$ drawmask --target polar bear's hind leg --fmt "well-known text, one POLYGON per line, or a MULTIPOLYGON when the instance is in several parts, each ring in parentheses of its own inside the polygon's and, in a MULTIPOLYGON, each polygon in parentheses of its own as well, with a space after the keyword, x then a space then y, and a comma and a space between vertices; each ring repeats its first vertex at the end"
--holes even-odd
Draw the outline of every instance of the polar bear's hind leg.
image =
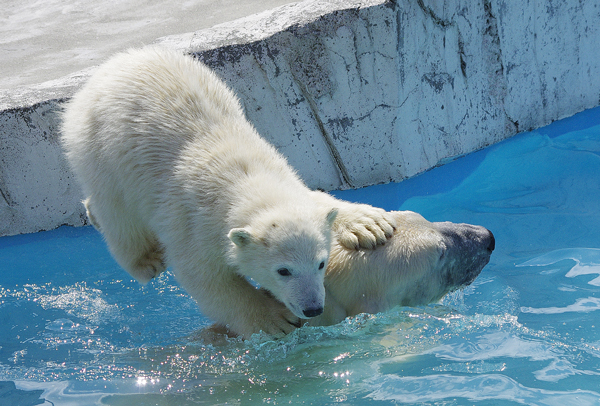
POLYGON ((145 283, 157 276, 166 269, 164 250, 154 233, 144 227, 140 226, 142 222, 134 220, 135 215, 119 208, 108 210, 104 213, 97 213, 96 204, 92 204, 92 198, 88 196, 84 203, 89 220, 96 229, 102 233, 112 254, 119 264, 141 283, 145 283), (111 217, 103 222, 103 217, 111 217))

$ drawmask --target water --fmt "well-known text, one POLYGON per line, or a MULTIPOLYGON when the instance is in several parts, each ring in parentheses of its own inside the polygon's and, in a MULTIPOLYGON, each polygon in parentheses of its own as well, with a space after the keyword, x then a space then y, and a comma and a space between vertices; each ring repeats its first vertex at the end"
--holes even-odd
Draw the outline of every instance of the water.
POLYGON ((600 405, 600 162, 600 109, 596 108, 531 133, 524 134, 401 183, 337 193, 341 198, 372 203, 385 208, 417 211, 432 221, 465 222, 487 226, 495 233, 497 245, 491 261, 472 285, 443 299, 441 303, 417 308, 397 308, 378 315, 361 315, 327 328, 304 328, 280 341, 250 340, 210 345, 198 338, 198 332, 209 323, 168 273, 142 288, 112 261, 99 235, 91 228, 61 228, 52 232, 0 238, 0 405, 94 405, 308 404, 529 405, 600 405))

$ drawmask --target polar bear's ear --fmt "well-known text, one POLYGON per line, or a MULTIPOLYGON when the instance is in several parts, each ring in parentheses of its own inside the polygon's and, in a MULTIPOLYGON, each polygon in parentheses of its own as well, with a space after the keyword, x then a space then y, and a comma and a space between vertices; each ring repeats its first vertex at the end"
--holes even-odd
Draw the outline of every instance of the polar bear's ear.
POLYGON ((337 208, 332 208, 328 213, 326 219, 327 222, 330 227, 332 226, 337 216, 339 211, 337 208))
POLYGON ((245 246, 254 240, 254 237, 248 229, 244 228, 234 228, 229 231, 228 237, 231 241, 239 247, 245 246))

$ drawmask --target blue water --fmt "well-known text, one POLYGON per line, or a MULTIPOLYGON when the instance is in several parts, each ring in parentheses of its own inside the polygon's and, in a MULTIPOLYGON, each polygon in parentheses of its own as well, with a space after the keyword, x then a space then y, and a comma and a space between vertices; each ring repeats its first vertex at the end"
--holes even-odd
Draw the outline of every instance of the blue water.
POLYGON ((417 308, 398 308, 376 315, 362 315, 327 328, 304 328, 279 341, 249 340, 210 345, 198 338, 198 331, 209 323, 168 272, 142 288, 112 261, 99 235, 90 227, 76 229, 64 227, 51 232, 0 238, 0 405, 94 405, 306 404, 531 405, 600 405, 600 109, 596 108, 530 133, 525 133, 401 183, 336 193, 342 198, 374 204, 384 208, 417 211, 433 222, 446 220, 483 225, 494 231, 497 247, 489 264, 472 285, 443 299, 441 303, 417 308))

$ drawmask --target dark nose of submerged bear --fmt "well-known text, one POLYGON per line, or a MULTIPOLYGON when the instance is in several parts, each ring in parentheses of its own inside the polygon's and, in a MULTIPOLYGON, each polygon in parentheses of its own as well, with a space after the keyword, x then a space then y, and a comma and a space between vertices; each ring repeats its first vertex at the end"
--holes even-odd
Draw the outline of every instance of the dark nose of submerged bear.
POLYGON ((316 308, 311 308, 303 310, 303 313, 305 317, 310 318, 318 316, 323 313, 323 307, 318 307, 316 308))
POLYGON ((487 249, 491 252, 494 251, 495 247, 495 238, 493 234, 490 230, 487 230, 489 234, 490 241, 487 249))

